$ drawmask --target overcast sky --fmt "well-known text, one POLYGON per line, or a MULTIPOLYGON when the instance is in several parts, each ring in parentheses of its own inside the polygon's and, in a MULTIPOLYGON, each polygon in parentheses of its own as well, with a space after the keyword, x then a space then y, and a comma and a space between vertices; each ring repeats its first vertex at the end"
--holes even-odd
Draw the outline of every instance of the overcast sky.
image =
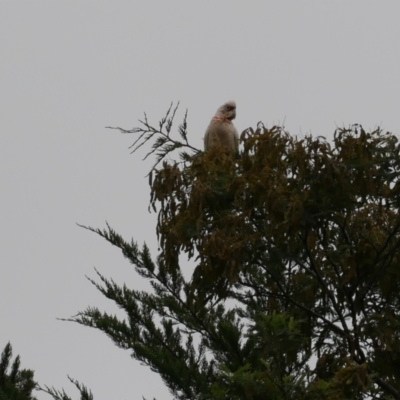
MULTIPOLYGON (((0 323, 0 350, 11 340, 15 354, 21 354, 23 367, 33 368, 39 383, 65 389, 74 399, 79 396, 67 379, 67 374, 92 388, 96 400, 163 399, 172 398, 159 377, 117 347, 102 332, 55 319, 70 317, 90 305, 112 312, 116 309, 86 280, 85 275, 95 278, 94 266, 103 274, 131 287, 140 288, 142 283, 122 254, 98 236, 78 227, 77 223, 103 228, 106 221, 127 239, 146 241, 156 256, 155 214, 148 214, 149 188, 145 176, 151 163, 140 161, 145 153, 130 155, 128 147, 136 138, 132 135, 123 135, 105 126, 135 127, 145 111, 151 122, 157 123, 173 100, 182 102, 177 123, 188 108, 189 140, 200 149, 205 128, 217 108, 228 99, 237 101, 236 125, 239 132, 261 120, 268 126, 283 122, 292 135, 309 133, 331 137, 336 127, 360 122, 367 130, 379 126, 398 134, 400 130, 400 45, 400 2, 396 1, 186 1, 0 1, 0 323)), ((39 400, 50 398, 43 393, 38 393, 39 400)))

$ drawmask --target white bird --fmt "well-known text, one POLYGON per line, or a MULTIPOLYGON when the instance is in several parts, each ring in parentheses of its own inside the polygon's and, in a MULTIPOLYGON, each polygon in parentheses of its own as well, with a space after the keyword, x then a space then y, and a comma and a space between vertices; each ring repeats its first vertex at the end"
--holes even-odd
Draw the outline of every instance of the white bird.
POLYGON ((236 103, 233 101, 228 101, 218 109, 215 115, 212 119, 206 131, 204 138, 204 149, 207 151, 216 146, 220 146, 233 154, 238 153, 239 138, 238 133, 232 121, 236 116, 236 103))

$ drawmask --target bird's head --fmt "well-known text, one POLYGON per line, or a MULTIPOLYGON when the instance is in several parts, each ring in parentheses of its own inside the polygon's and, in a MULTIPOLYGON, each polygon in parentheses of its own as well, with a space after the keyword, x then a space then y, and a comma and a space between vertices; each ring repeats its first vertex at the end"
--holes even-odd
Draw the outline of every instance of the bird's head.
POLYGON ((217 117, 229 120, 233 120, 236 116, 236 105, 235 101, 228 101, 217 110, 216 117, 217 117))

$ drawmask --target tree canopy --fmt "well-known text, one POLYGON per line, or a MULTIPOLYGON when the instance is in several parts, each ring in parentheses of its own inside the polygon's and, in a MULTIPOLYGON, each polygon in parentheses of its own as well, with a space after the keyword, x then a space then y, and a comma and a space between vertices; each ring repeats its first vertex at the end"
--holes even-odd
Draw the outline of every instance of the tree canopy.
POLYGON ((36 385, 34 379, 34 372, 29 369, 20 369, 21 361, 19 354, 11 363, 13 353, 11 343, 7 343, 1 355, 0 364, 0 400, 36 400, 36 398, 31 394, 36 385))
POLYGON ((336 129, 332 140, 308 135, 301 137, 292 136, 281 127, 247 129, 241 134, 241 152, 236 158, 219 147, 205 153, 194 148, 188 141, 186 117, 178 129, 179 139, 171 134, 175 112, 170 110, 155 129, 145 117, 142 127, 122 132, 139 134, 134 151, 149 142, 153 145, 147 156, 155 154, 156 162, 149 174, 150 194, 150 209, 158 214, 156 232, 161 252, 152 256, 146 244, 141 247, 135 240, 125 240, 108 225, 105 230, 87 227, 120 249, 142 279, 150 282, 153 291, 134 290, 98 273, 100 281, 90 280, 106 296, 127 313, 124 319, 90 307, 70 320, 104 331, 118 347, 129 350, 135 358, 159 374, 176 399, 391 399, 400 399, 400 320, 399 315, 400 289, 400 151, 398 140, 394 135, 378 128, 369 132, 359 125, 336 129), (176 161, 166 161, 166 156, 177 149, 182 151, 176 161))

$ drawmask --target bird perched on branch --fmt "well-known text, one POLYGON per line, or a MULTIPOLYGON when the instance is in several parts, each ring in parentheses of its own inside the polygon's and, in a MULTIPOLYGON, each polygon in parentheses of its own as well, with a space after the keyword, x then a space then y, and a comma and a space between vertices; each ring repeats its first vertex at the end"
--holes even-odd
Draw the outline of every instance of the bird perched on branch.
POLYGON ((204 149, 207 151, 216 146, 220 146, 233 154, 237 154, 239 141, 238 133, 232 121, 236 116, 236 103, 233 101, 228 101, 218 109, 215 115, 212 119, 206 131, 204 138, 204 149))

